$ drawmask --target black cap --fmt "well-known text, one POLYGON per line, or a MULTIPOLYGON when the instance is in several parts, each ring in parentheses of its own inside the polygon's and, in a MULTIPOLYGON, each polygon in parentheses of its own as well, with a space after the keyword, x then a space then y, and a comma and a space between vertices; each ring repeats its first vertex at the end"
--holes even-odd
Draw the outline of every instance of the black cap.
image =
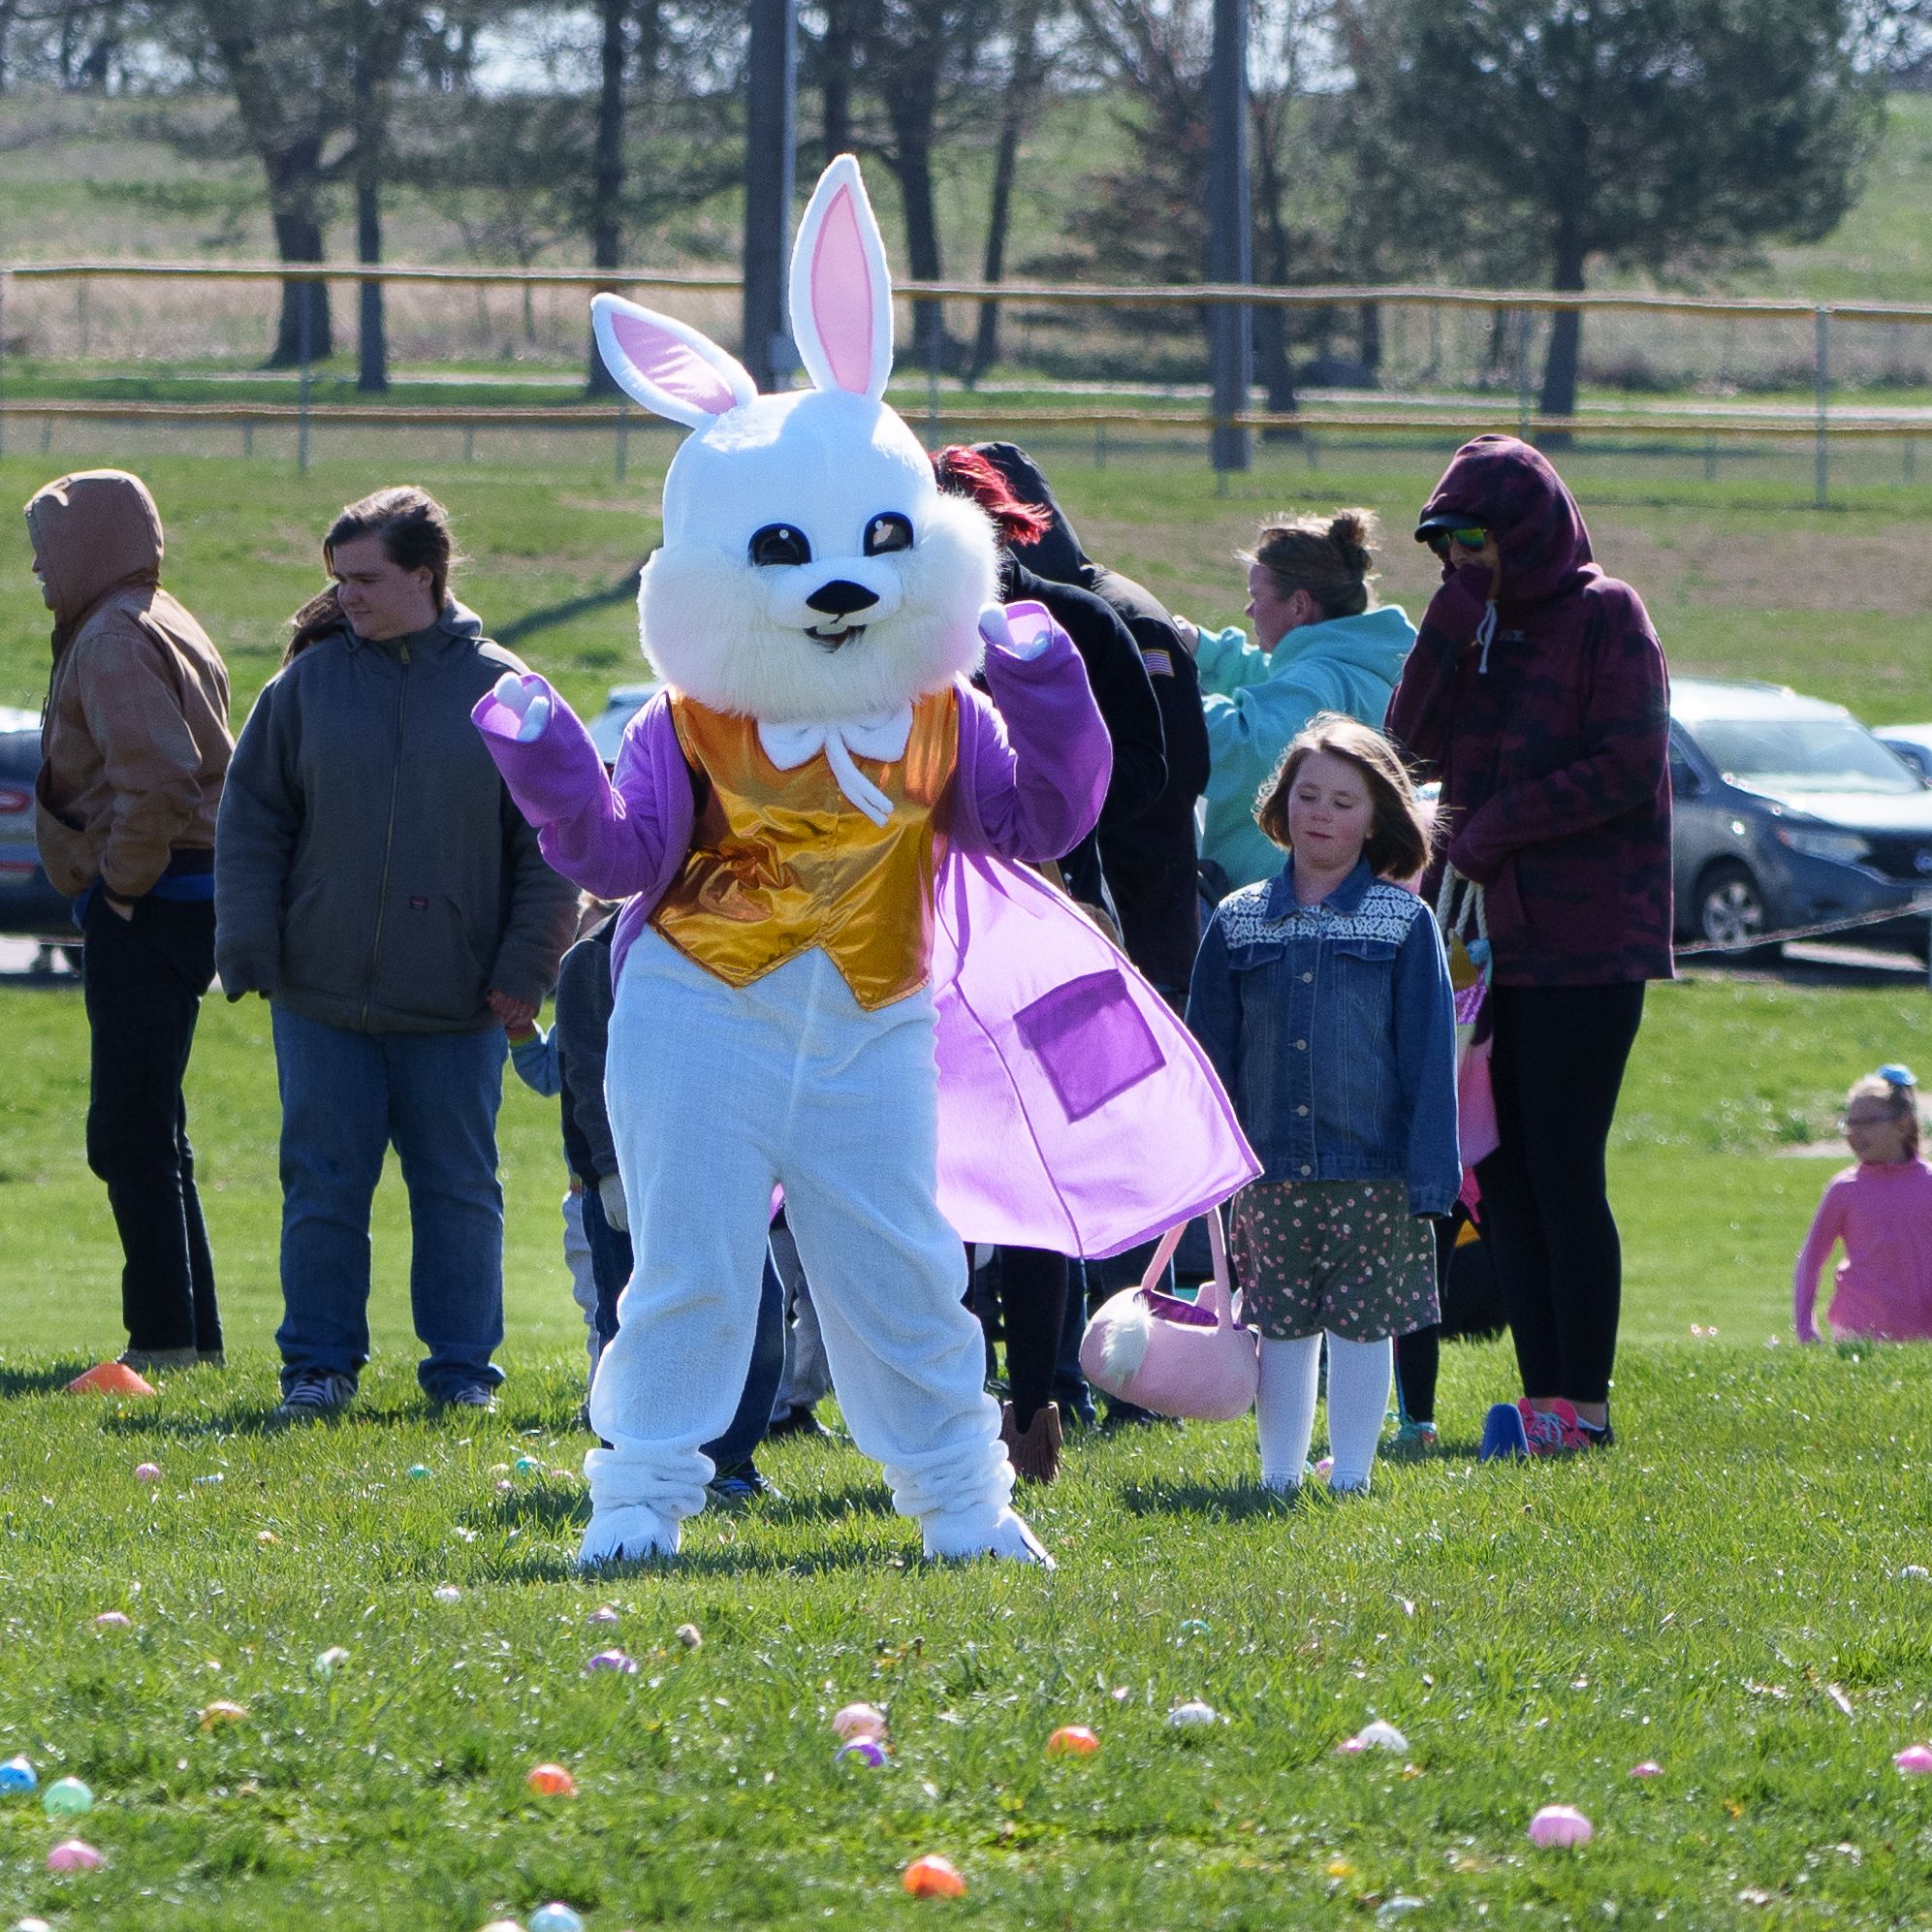
POLYGON ((1479 519, 1467 514, 1451 512, 1439 512, 1421 519, 1414 531, 1414 541, 1427 544, 1432 532, 1444 529, 1486 527, 1479 519))

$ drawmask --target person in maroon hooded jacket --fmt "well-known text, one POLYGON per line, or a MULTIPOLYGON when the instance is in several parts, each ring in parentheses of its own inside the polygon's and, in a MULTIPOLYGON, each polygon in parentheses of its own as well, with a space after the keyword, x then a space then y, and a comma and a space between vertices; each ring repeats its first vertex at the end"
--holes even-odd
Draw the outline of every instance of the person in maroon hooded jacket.
MULTIPOLYGON (((1489 1001, 1499 1148, 1477 1165, 1482 1222, 1511 1323, 1523 1383, 1523 1444, 1536 1454, 1609 1444, 1608 1394, 1619 1317, 1622 1255, 1605 1187, 1604 1154, 1625 1066, 1640 1023, 1645 982, 1673 975, 1667 672, 1661 645, 1637 592, 1598 569, 1578 505, 1539 452, 1509 436, 1483 435, 1459 450, 1423 510, 1415 535, 1442 556, 1443 574, 1390 705, 1385 728, 1427 776, 1441 776, 1447 864, 1482 887, 1494 965, 1489 1001)), ((1441 862, 1423 888, 1435 895, 1441 862)))

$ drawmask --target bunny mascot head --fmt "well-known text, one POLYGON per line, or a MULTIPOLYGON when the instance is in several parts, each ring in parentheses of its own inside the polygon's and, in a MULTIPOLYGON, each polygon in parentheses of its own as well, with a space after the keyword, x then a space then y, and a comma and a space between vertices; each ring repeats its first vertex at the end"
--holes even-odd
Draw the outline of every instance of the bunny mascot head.
POLYGON ((938 492, 927 455, 907 426, 882 399, 893 360, 892 294, 882 242, 854 158, 837 158, 819 180, 797 236, 789 284, 794 334, 811 388, 762 397, 737 360, 692 328, 608 294, 593 300, 594 332, 605 363, 625 392, 648 409, 695 430, 674 457, 663 485, 663 544, 643 572, 640 608, 644 651, 675 689, 713 709, 776 722, 818 722, 877 715, 945 686, 979 659, 978 615, 996 596, 998 576, 992 528, 975 506, 938 492))

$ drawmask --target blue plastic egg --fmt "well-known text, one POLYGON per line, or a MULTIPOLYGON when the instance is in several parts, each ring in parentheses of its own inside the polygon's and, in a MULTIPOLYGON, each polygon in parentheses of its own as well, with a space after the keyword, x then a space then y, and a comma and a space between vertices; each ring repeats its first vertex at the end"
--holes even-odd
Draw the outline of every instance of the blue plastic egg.
POLYGON ((585 1919, 568 1905, 553 1901, 534 1912, 529 1920, 529 1932, 585 1932, 585 1919))
POLYGON ((31 1763, 24 1756, 17 1756, 0 1763, 0 1792, 15 1793, 30 1791, 37 1787, 37 1776, 31 1763))

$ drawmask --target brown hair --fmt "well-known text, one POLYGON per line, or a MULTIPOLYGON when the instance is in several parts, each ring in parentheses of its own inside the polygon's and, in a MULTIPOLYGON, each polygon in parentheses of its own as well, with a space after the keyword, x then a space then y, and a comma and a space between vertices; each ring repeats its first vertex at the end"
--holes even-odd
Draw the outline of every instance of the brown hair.
MULTIPOLYGON (((458 559, 447 511, 425 491, 412 485, 382 489, 343 508, 330 527, 321 545, 325 568, 333 571, 333 551, 339 545, 369 535, 380 536, 387 560, 406 570, 428 567, 431 572, 430 597, 439 614, 447 600, 449 572, 458 559)), ((304 649, 344 622, 336 587, 333 585, 306 602, 291 618, 292 634, 281 660, 285 667, 304 649)))
POLYGON ((1916 1159, 1919 1154, 1920 1134, 1916 1087, 1911 1083, 1890 1079, 1882 1073, 1872 1073, 1854 1082, 1847 1096, 1847 1108, 1855 1100, 1878 1100, 1885 1103, 1893 1119, 1905 1128, 1903 1143, 1908 1159, 1916 1159))
POLYGON ((1345 759, 1362 774, 1372 805, 1372 821, 1364 852, 1373 872, 1380 878, 1406 879, 1422 870, 1430 858, 1432 836, 1409 773, 1392 745, 1380 733, 1344 713, 1317 713, 1287 746, 1271 776, 1258 792, 1253 815, 1262 832, 1282 848, 1292 849, 1288 834, 1288 796, 1303 763, 1320 752, 1345 759))
POLYGON ((1252 551, 1240 553, 1244 560, 1267 569, 1283 598, 1306 589, 1327 619, 1361 614, 1370 607, 1372 569, 1378 530, 1375 513, 1363 508, 1344 508, 1327 517, 1312 515, 1263 525, 1252 551))

